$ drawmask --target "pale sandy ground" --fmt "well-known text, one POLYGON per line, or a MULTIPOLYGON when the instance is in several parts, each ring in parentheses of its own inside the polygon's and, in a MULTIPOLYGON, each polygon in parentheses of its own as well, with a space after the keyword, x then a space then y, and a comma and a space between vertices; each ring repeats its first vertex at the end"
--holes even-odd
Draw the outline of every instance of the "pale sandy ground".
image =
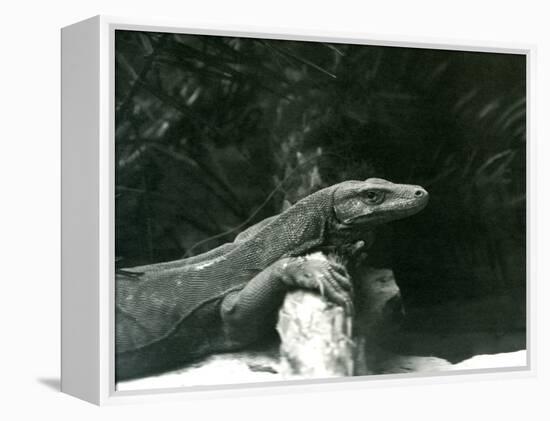
POLYGON ((471 358, 450 366, 450 369, 456 370, 502 368, 509 367, 523 367, 527 365, 527 354, 526 350, 521 350, 519 351, 506 353, 487 355, 478 355, 471 358))
MULTIPOLYGON (((217 355, 208 358, 198 366, 191 366, 181 370, 151 377, 118 383, 117 390, 122 391, 180 387, 184 386, 221 385, 285 380, 280 374, 271 372, 277 369, 278 363, 275 359, 257 354, 249 359, 241 353, 217 355)), ((445 360, 436 357, 398 356, 389 361, 385 369, 385 373, 421 372, 437 372, 453 370, 489 369, 502 368, 523 367, 527 365, 527 354, 525 350, 513 352, 496 354, 478 355, 454 365, 445 360)))

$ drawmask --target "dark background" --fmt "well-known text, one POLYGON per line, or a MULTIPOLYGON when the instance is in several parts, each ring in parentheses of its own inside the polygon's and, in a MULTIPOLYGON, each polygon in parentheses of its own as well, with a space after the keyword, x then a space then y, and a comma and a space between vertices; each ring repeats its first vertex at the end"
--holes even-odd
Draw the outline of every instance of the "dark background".
POLYGON ((398 352, 438 355, 456 362, 473 354, 509 351, 525 347, 526 226, 526 189, 526 60, 520 55, 169 34, 116 31, 116 255, 119 267, 169 260, 200 253, 232 239, 242 229, 280 211, 284 200, 294 201, 313 190, 346 179, 365 179, 372 176, 425 186, 432 198, 423 213, 380 229, 369 258, 372 266, 392 268, 403 293, 408 316, 402 333, 391 346, 398 352))

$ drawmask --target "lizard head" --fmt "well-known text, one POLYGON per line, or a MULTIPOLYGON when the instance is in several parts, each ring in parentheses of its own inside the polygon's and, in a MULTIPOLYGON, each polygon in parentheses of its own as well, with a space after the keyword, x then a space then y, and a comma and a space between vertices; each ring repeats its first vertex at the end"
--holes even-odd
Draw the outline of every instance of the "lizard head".
POLYGON ((340 184, 335 188, 333 207, 337 225, 342 229, 366 228, 412 215, 423 209, 427 204, 429 195, 426 190, 417 185, 397 184, 379 178, 370 178, 364 181, 347 181, 340 184))

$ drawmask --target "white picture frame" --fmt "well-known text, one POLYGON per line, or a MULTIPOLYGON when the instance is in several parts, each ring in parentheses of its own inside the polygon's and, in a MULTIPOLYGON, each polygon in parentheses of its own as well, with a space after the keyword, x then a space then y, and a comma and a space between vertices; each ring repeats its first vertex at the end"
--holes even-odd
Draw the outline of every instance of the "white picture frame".
POLYGON ((115 390, 114 369, 114 31, 119 30, 133 30, 208 35, 218 35, 287 40, 318 41, 375 45, 507 53, 525 55, 527 66, 527 197, 529 210, 530 172, 529 173, 532 63, 535 52, 535 46, 462 42, 452 40, 400 39, 350 33, 326 33, 296 30, 291 33, 274 28, 255 28, 232 26, 187 27, 176 22, 157 21, 97 16, 62 29, 62 369, 61 388, 63 392, 99 405, 119 403, 273 393, 292 393, 297 390, 306 391, 376 387, 381 382, 388 384, 414 384, 429 381, 462 381, 464 373, 470 381, 499 377, 531 376, 535 374, 532 316, 535 312, 529 262, 529 215, 527 222, 527 365, 519 367, 469 370, 424 374, 420 373, 263 383, 228 386, 205 386, 125 392, 115 390))

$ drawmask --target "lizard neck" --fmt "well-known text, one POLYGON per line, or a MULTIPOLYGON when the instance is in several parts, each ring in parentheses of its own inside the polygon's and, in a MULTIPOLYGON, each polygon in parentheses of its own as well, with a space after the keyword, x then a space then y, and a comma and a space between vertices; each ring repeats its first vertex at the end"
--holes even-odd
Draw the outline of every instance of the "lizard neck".
POLYGON ((261 254, 268 260, 276 260, 284 256, 294 256, 303 254, 311 249, 326 244, 327 227, 331 225, 333 196, 331 187, 327 187, 312 194, 301 200, 285 211, 268 224, 252 238, 247 241, 249 247, 262 250, 261 254))

